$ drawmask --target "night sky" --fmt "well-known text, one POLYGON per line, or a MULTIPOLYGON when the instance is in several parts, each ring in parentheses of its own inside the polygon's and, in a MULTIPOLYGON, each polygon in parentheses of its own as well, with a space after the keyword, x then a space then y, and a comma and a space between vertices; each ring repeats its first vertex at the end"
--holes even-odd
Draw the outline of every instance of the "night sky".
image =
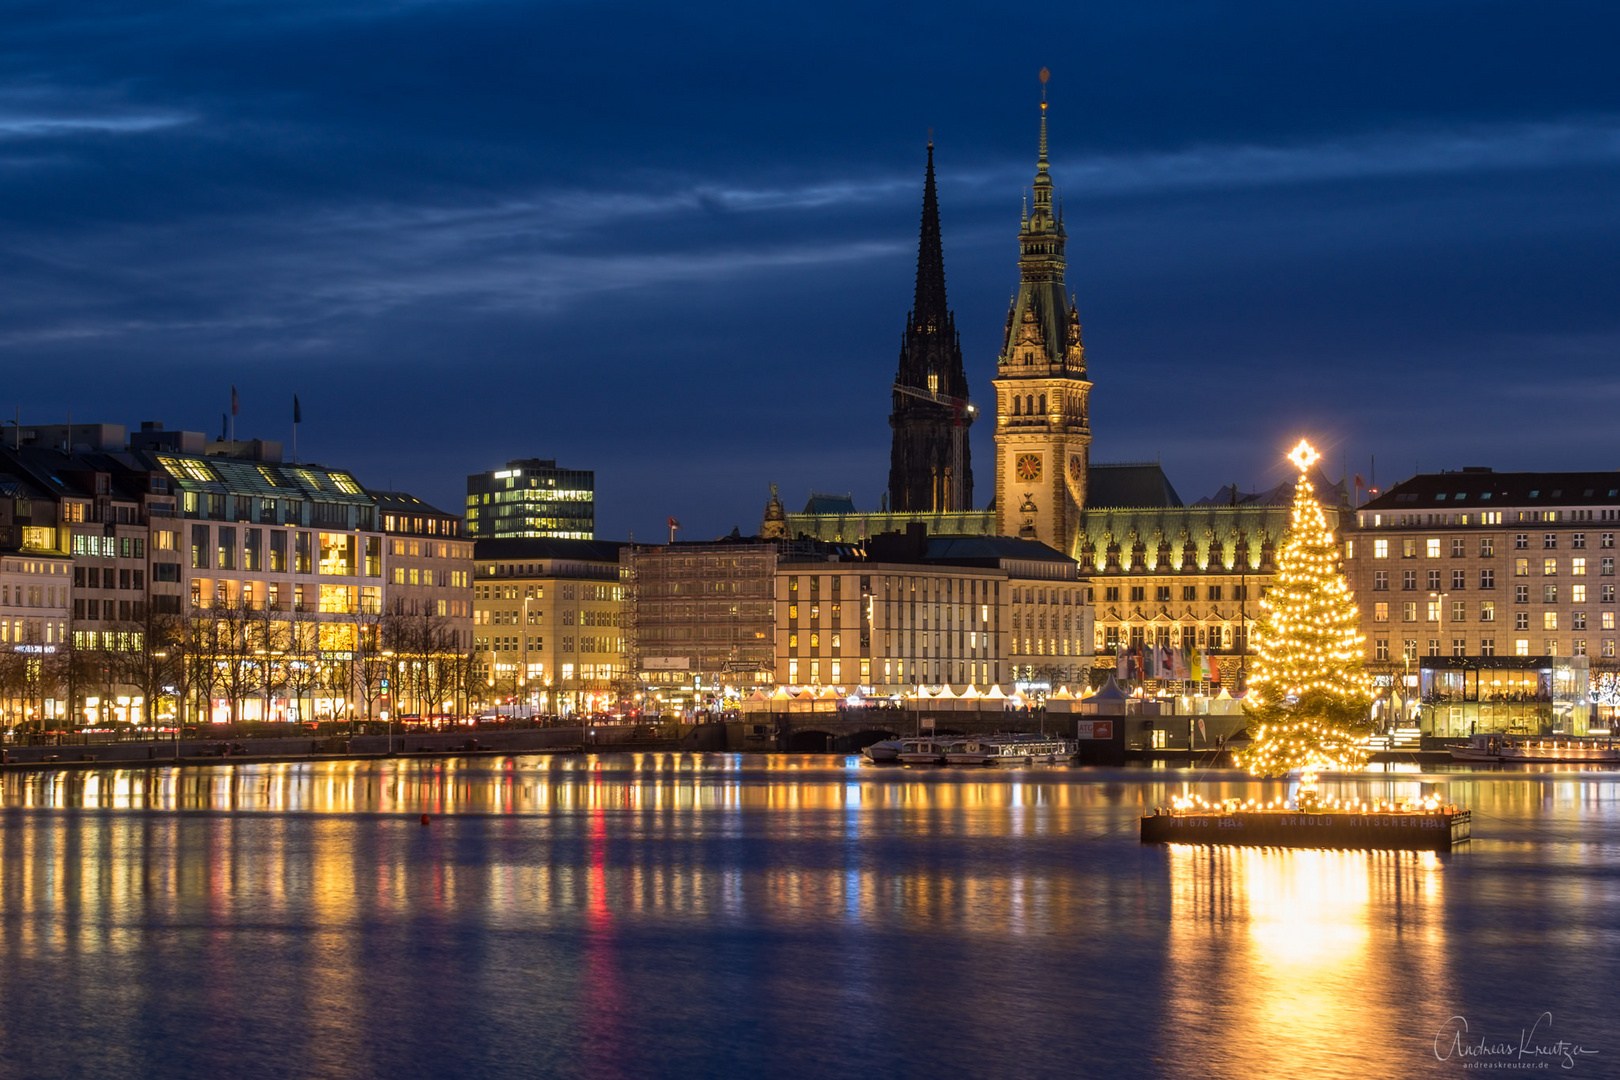
MULTIPOLYGON (((530 455, 597 472, 599 537, 656 539, 673 513, 691 540, 756 527, 772 480, 795 511, 813 486, 875 509, 887 478, 889 388, 911 296, 926 133, 935 132, 949 292, 976 395, 986 404, 1015 269, 1020 198, 1034 171, 1040 66, 1050 66, 1052 171, 1066 207, 1070 289, 1078 295, 1093 382, 1094 461, 1159 460, 1188 502, 1234 480, 1250 490, 1282 478, 1280 451, 1303 434, 1319 439, 1329 464, 1393 482, 1419 468, 1620 468, 1610 415, 1620 397, 1620 80, 1613 55, 1620 19, 1612 3, 1465 3, 972 5, 377 2, 98 3, 6 3, 0 47, 0 413, 27 423, 154 420, 217 434, 233 382, 242 394, 237 435, 289 439, 292 394, 303 401, 300 455, 459 510, 466 474, 530 455)), ((988 419, 973 432, 980 502, 993 492, 988 419)))

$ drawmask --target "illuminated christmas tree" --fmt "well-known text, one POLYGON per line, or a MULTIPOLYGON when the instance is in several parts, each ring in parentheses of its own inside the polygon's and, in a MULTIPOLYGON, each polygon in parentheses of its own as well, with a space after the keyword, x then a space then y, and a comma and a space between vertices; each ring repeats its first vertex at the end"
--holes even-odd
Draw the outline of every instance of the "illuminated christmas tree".
POLYGON ((1320 456, 1303 440, 1288 457, 1300 468, 1290 524, 1279 555, 1276 580, 1262 598, 1253 638, 1258 656, 1249 683, 1250 747, 1237 755, 1240 766, 1257 775, 1275 776, 1299 769, 1310 775, 1323 768, 1358 768, 1366 763, 1366 752, 1357 744, 1369 729, 1369 682, 1361 670, 1363 638, 1357 628, 1357 610, 1348 593, 1334 533, 1305 473, 1320 456))

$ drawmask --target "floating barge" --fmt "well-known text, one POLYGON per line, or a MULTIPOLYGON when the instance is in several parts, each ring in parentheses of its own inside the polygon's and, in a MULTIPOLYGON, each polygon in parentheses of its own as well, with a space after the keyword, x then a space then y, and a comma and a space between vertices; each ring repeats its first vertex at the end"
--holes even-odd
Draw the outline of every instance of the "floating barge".
POLYGON ((1448 806, 1433 810, 1410 811, 1280 810, 1189 810, 1160 807, 1151 815, 1141 818, 1141 842, 1326 849, 1447 850, 1470 839, 1471 811, 1448 806))

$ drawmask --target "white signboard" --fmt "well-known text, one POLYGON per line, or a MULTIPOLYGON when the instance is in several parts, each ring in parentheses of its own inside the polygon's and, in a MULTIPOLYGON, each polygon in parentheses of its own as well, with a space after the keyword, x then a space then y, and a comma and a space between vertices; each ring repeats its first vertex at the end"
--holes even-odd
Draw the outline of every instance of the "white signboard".
POLYGON ((664 671, 673 670, 688 670, 690 666, 690 657, 667 657, 650 656, 642 658, 641 665, 643 670, 660 670, 664 671))

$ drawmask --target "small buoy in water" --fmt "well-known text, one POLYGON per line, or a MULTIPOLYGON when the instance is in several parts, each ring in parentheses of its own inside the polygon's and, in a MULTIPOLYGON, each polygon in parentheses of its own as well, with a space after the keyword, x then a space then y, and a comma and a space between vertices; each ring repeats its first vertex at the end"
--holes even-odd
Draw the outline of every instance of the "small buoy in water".
POLYGON ((429 815, 424 813, 420 817, 420 824, 427 827, 430 823, 429 815))

